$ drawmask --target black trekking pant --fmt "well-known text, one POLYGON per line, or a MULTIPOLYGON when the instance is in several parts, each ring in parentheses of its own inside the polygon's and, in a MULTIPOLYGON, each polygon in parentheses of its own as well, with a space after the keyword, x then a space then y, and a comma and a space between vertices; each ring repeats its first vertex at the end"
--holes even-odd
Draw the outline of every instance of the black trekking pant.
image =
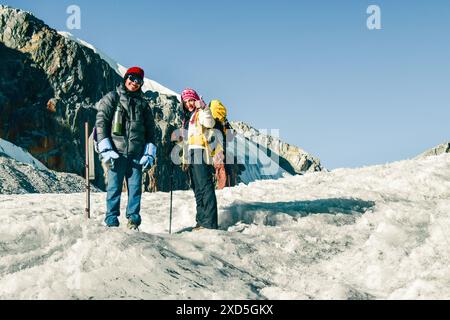
POLYGON ((192 149, 194 150, 189 150, 190 160, 189 172, 191 180, 191 184, 195 195, 197 212, 196 217, 197 225, 211 229, 218 229, 218 218, 217 201, 215 193, 215 188, 213 180, 213 166, 206 164, 203 157, 205 150, 201 149, 192 149))

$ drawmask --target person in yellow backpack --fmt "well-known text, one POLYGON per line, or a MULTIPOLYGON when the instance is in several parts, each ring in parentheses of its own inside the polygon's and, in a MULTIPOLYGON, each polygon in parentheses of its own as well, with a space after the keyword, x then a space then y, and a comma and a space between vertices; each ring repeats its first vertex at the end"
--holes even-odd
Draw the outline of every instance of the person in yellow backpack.
POLYGON ((188 88, 181 93, 182 106, 184 111, 183 130, 187 135, 186 139, 188 144, 187 153, 187 157, 182 157, 188 161, 188 172, 191 179, 191 185, 195 194, 196 204, 196 220, 197 224, 194 230, 203 228, 214 229, 218 229, 218 217, 217 202, 212 174, 212 163, 208 147, 208 143, 205 133, 214 127, 215 122, 210 109, 199 96, 195 90, 188 88))

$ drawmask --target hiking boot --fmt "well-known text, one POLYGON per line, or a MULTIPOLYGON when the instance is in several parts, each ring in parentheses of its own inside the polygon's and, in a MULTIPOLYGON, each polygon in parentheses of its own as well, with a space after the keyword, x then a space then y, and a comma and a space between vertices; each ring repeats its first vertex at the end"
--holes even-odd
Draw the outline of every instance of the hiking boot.
POLYGON ((129 219, 128 222, 127 227, 130 229, 134 230, 138 230, 139 225, 135 223, 132 219, 129 219))
POLYGON ((118 221, 117 217, 113 216, 114 217, 107 217, 109 218, 105 219, 105 223, 107 227, 119 227, 119 219, 118 221))
POLYGON ((136 231, 141 223, 141 219, 140 215, 136 214, 132 214, 127 217, 128 221, 127 227, 130 229, 135 229, 136 231))

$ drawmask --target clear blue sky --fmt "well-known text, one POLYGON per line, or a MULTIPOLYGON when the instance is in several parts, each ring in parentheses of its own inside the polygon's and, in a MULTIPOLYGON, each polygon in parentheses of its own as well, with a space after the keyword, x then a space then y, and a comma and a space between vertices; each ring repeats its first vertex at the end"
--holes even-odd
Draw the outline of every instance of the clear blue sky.
POLYGON ((125 66, 140 65, 145 69, 147 76, 179 93, 184 87, 194 87, 207 99, 220 98, 228 108, 230 120, 242 120, 257 128, 280 129, 281 139, 298 146, 319 157, 327 168, 352 167, 384 163, 412 157, 431 147, 450 139, 450 1, 394 0, 362 0, 274 1, 238 0, 216 1, 207 0, 177 1, 97 1, 7 0, 2 3, 31 12, 57 30, 68 31, 92 44, 125 66), (382 30, 368 31, 366 9, 371 4, 380 5, 382 30), (73 3, 81 8, 81 30, 67 30, 67 7, 73 3))

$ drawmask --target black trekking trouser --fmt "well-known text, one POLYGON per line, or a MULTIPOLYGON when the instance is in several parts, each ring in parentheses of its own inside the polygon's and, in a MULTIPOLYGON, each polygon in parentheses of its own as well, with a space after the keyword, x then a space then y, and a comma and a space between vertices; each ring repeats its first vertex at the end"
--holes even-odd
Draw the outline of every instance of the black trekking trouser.
POLYGON ((218 229, 218 218, 217 201, 215 193, 215 189, 212 172, 213 168, 211 165, 206 164, 203 157, 205 150, 201 149, 192 149, 194 150, 189 150, 190 160, 189 172, 191 180, 191 184, 195 195, 196 203, 196 211, 197 209, 196 219, 197 225, 211 229, 218 229))

